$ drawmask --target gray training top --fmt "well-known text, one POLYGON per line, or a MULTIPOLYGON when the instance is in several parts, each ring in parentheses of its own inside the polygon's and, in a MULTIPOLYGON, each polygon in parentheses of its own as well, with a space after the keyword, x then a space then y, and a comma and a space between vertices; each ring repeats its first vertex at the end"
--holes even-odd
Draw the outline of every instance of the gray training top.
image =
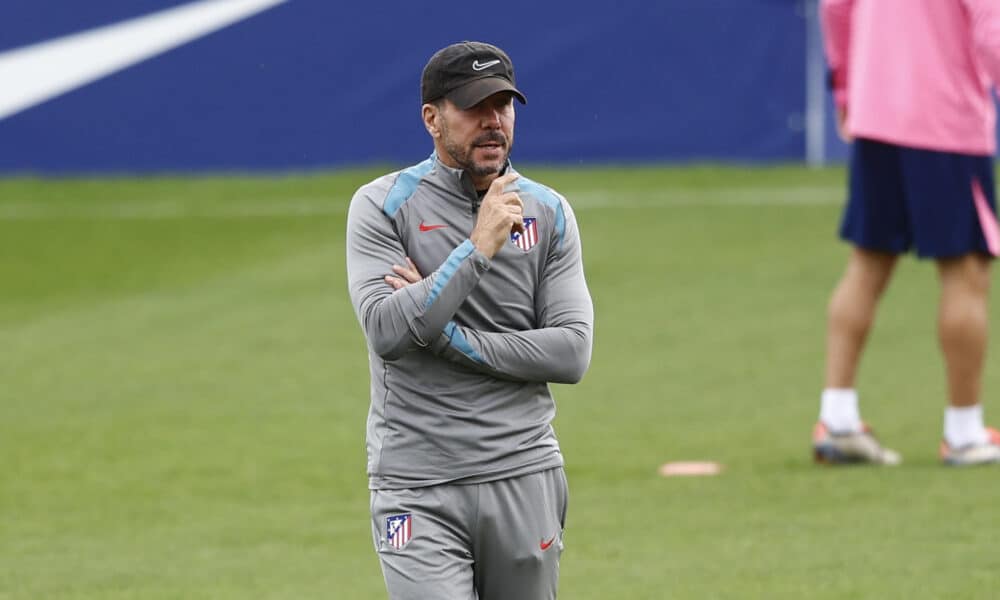
POLYGON ((584 276, 577 224, 568 202, 554 191, 522 176, 506 188, 517 192, 523 202, 526 233, 507 244, 490 260, 475 249, 470 239, 480 201, 468 174, 442 164, 433 153, 428 160, 360 187, 351 201, 347 229, 347 270, 351 300, 368 342, 371 382, 371 402, 367 425, 368 472, 370 489, 412 488, 449 482, 476 483, 518 476, 564 464, 551 424, 556 409, 547 382, 578 383, 588 367, 592 348, 593 308, 584 276), (408 255, 425 279, 396 291, 383 280, 395 264, 403 266, 408 255))

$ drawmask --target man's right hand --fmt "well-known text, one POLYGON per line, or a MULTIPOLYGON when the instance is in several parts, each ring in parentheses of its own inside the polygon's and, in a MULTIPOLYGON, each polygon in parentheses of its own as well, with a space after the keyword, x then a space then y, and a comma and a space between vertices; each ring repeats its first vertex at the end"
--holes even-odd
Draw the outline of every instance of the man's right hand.
POLYGON ((477 221, 470 237, 477 250, 490 259, 504 246, 512 232, 523 232, 523 203, 516 192, 503 192, 505 186, 520 177, 515 173, 509 173, 495 179, 491 184, 481 203, 477 221))

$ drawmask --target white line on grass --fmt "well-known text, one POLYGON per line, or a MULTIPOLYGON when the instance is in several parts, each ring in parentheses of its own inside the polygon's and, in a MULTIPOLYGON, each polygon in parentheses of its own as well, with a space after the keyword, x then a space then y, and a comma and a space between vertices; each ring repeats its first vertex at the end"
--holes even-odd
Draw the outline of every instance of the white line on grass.
POLYGON ((197 218, 220 219, 234 219, 272 217, 300 217, 337 215, 346 213, 346 206, 326 198, 309 198, 282 199, 266 203, 256 201, 207 207, 179 201, 145 201, 141 200, 113 203, 102 202, 82 203, 72 206, 64 204, 51 205, 20 201, 0 203, 0 220, 159 220, 197 218))
MULTIPOLYGON (((320 197, 300 197, 262 202, 256 200, 243 202, 229 201, 221 205, 204 206, 191 202, 165 200, 79 203, 71 205, 63 202, 52 204, 24 201, 0 202, 0 221, 55 220, 156 220, 197 218, 218 219, 329 216, 346 214, 347 204, 339 199, 320 197)), ((651 209, 693 206, 826 206, 842 203, 843 193, 839 187, 802 186, 713 188, 695 191, 688 188, 664 188, 654 191, 624 192, 620 190, 596 189, 566 194, 575 210, 626 209, 651 209)))
POLYGON ((567 195, 575 210, 615 208, 627 209, 644 208, 665 208, 685 206, 823 206, 839 204, 844 195, 839 187, 821 186, 782 186, 778 187, 738 187, 712 188, 696 191, 686 188, 666 188, 655 191, 624 192, 611 190, 594 190, 567 195))

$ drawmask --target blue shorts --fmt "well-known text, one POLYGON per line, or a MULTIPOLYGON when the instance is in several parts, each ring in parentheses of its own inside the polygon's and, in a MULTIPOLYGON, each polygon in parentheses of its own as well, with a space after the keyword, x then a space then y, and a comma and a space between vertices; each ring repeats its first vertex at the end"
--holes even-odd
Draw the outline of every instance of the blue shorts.
POLYGON ((993 157, 924 150, 863 139, 855 139, 850 157, 849 196, 839 235, 861 248, 895 254, 907 252, 912 246, 920 257, 940 258, 955 257, 974 252, 990 255, 983 229, 991 225, 980 222, 973 194, 973 181, 978 181, 990 208, 989 218, 996 221, 993 157))

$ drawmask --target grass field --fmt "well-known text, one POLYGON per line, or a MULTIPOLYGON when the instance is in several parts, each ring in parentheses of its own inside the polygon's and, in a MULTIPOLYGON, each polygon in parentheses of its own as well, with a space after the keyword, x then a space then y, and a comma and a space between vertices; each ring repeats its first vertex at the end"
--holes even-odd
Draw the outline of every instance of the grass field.
MULTIPOLYGON (((133 180, 0 180, 0 599, 377 599, 386 596, 370 535, 363 436, 368 394, 366 351, 345 290, 344 253, 346 205, 354 189, 379 173, 351 171, 329 175, 133 180)), ((996 598, 1000 593, 1000 546, 997 542, 1000 469, 946 470, 936 463, 945 387, 934 334, 936 283, 932 265, 905 260, 886 298, 860 375, 864 413, 907 460, 900 469, 821 469, 810 463, 809 434, 817 412, 822 369, 825 303, 848 251, 834 236, 843 193, 839 170, 709 168, 558 170, 522 168, 525 174, 564 191, 576 208, 597 318, 593 363, 582 384, 555 388, 559 410, 556 422, 572 491, 560 599, 763 598, 996 598), (726 464, 723 476, 704 479, 663 479, 656 474, 661 462, 709 458, 726 464)), ((994 341, 986 374, 987 416, 1000 423, 1000 370, 994 341)))

